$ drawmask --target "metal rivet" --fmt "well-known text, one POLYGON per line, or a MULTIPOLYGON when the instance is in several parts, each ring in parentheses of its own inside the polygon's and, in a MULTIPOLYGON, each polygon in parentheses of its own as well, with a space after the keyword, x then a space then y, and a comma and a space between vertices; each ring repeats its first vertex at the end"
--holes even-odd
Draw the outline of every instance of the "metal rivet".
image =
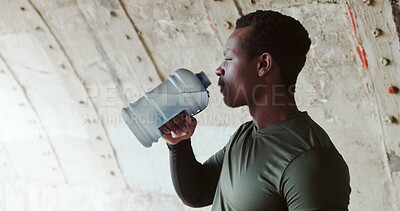
POLYGON ((382 65, 386 66, 390 64, 390 60, 386 58, 381 58, 380 62, 381 62, 382 65))
POLYGON ((232 24, 231 22, 227 21, 224 23, 224 27, 228 28, 226 29, 231 29, 233 25, 232 24))
POLYGON ((372 0, 363 0, 364 4, 367 4, 365 5, 370 6, 372 4, 372 0))
POLYGON ((116 12, 112 11, 111 10, 110 14, 112 17, 116 17, 117 16, 116 12))
POLYGON ((374 37, 377 37, 381 35, 382 34, 382 30, 378 28, 376 28, 373 32, 374 37))
POLYGON ((397 119, 393 116, 386 116, 384 119, 384 121, 388 124, 392 124, 397 122, 397 119))

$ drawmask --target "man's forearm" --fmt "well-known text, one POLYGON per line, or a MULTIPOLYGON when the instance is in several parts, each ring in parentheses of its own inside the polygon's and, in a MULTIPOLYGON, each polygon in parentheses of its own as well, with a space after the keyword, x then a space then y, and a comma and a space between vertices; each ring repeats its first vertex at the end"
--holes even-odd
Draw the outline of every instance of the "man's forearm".
POLYGON ((219 175, 219 171, 207 165, 203 165, 196 160, 192 148, 190 138, 175 145, 167 144, 169 149, 171 174, 173 183, 176 191, 178 195, 186 205, 193 207, 203 207, 212 204, 214 196, 215 190, 219 175))

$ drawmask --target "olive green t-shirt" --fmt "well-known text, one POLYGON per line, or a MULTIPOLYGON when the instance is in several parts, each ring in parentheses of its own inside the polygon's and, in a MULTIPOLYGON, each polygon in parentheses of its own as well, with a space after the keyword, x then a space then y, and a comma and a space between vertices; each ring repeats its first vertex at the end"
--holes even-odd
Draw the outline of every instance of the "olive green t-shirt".
POLYGON ((186 143, 190 148, 184 153, 184 147, 180 147, 169 146, 171 150, 171 170, 175 188, 185 204, 195 207, 205 206, 212 203, 212 210, 266 210, 277 211, 281 210, 300 211, 322 210, 327 211, 348 209, 350 191, 348 167, 340 154, 335 148, 325 131, 312 120, 306 112, 301 112, 288 117, 288 118, 261 129, 257 130, 252 121, 247 122, 240 126, 225 147, 211 157, 203 165, 197 162, 190 164, 191 150, 190 143, 186 143))

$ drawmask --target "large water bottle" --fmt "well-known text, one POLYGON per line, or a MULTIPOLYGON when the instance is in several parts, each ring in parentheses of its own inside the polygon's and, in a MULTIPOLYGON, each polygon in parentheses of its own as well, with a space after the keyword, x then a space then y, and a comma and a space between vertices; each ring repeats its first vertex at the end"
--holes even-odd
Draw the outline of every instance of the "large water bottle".
POLYGON ((122 109, 121 114, 125 122, 136 137, 145 147, 149 147, 159 139, 164 134, 159 128, 181 112, 184 112, 188 115, 192 116, 205 109, 208 104, 208 99, 209 97, 207 89, 206 89, 211 83, 207 76, 202 72, 195 74, 186 69, 178 69, 163 82, 135 102, 128 105, 128 107, 122 109))

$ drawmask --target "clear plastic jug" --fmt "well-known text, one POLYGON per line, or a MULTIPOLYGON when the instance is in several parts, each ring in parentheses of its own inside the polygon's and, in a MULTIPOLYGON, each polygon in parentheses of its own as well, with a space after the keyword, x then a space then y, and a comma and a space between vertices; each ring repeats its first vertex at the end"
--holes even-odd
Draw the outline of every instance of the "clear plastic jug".
POLYGON ((163 133, 159 128, 178 114, 183 111, 188 115, 192 116, 207 108, 209 95, 208 94, 207 87, 212 84, 203 71, 195 74, 186 69, 178 69, 163 82, 135 102, 128 105, 128 107, 122 109, 121 114, 124 120, 130 129, 143 146, 147 147, 151 147, 152 143, 156 143, 163 133))

